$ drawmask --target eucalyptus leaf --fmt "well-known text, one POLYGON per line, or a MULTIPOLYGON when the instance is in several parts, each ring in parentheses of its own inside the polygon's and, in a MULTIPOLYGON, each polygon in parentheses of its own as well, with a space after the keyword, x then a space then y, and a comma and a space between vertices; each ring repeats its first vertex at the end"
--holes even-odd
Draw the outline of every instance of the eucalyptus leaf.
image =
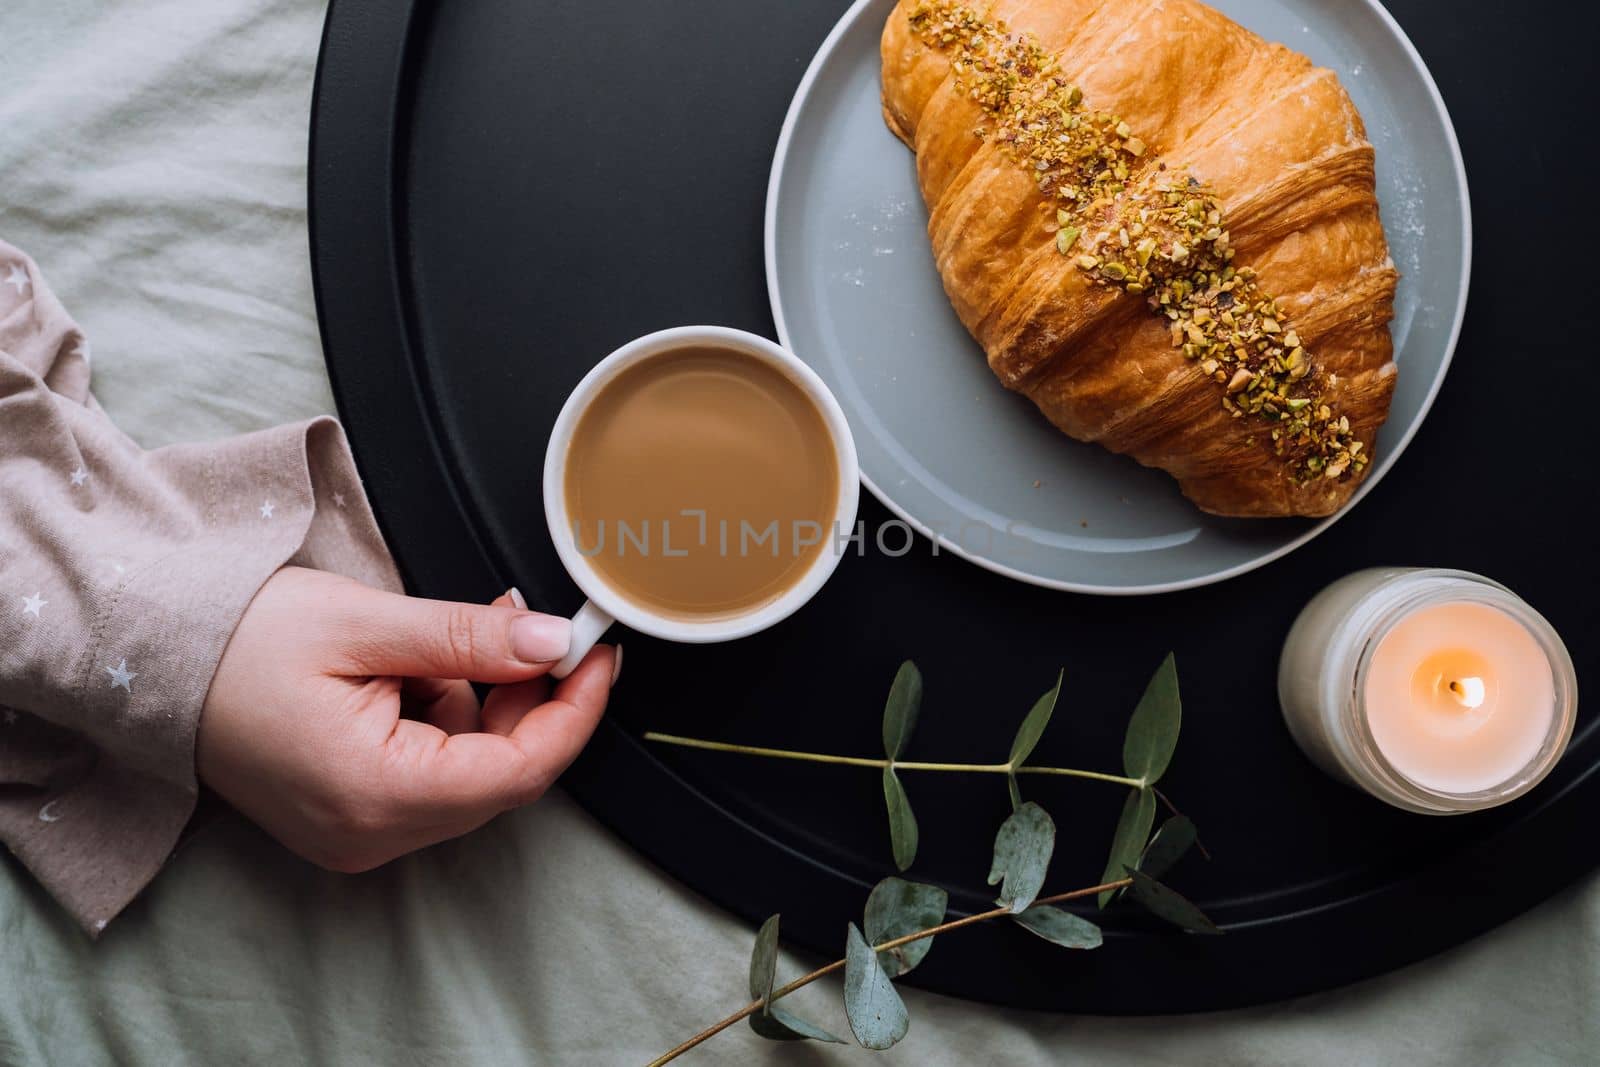
POLYGON ((1022 806, 1023 800, 1016 774, 1007 773, 1007 786, 1013 812, 1022 806))
POLYGON ((919 670, 913 662, 908 660, 901 664, 893 682, 885 704, 882 728, 886 756, 892 761, 900 758, 915 728, 920 709, 923 690, 923 681, 919 670))
POLYGON ((1125 737, 1123 757, 1125 775, 1140 779, 1147 785, 1154 785, 1166 771, 1178 741, 1181 722, 1181 703, 1174 655, 1169 653, 1151 679, 1129 722, 1125 737))
POLYGON ((1223 932, 1194 904, 1167 886, 1139 870, 1129 867, 1126 872, 1134 880, 1130 890, 1134 899, 1156 916, 1181 928, 1197 934, 1219 935, 1223 932))
MULTIPOLYGON (((1131 789, 1125 802, 1114 833, 1110 856, 1101 883, 1109 883, 1123 878, 1125 868, 1137 862, 1148 838, 1154 818, 1155 798, 1152 789, 1131 789)), ((1098 895, 1098 906, 1104 908, 1115 895, 1115 890, 1105 890, 1098 895)))
POLYGON ((914 862, 918 846, 918 826, 907 795, 892 767, 885 767, 883 771, 883 788, 887 811, 894 860, 899 870, 906 871, 914 862))
POLYGON ((752 1000, 763 1000, 769 996, 774 985, 778 953, 780 916, 775 914, 767 919, 759 929, 752 953, 749 974, 749 992, 752 1000))
POLYGON ((1197 839, 1197 830, 1192 821, 1185 816, 1178 815, 1168 819, 1164 822, 1146 847, 1137 865, 1138 869, 1153 879, 1161 879, 1192 848, 1197 839))
POLYGON ((771 1040, 800 1040, 809 1039, 843 1043, 838 1037, 780 1006, 767 1001, 774 987, 779 945, 779 915, 775 914, 765 921, 758 932, 752 955, 749 978, 749 991, 752 999, 764 1001, 762 1009, 748 1017, 750 1026, 759 1036, 771 1040))
POLYGON ((748 1017, 749 1026, 760 1036, 769 1040, 790 1041, 809 1039, 842 1044, 846 1043, 843 1039, 778 1005, 773 1005, 769 1014, 755 1013, 748 1017))
POLYGON ((1047 905, 1034 905, 1013 917, 1019 925, 1040 937, 1067 948, 1084 950, 1098 948, 1102 943, 1102 931, 1096 924, 1065 910, 1047 905))
POLYGON ((1027 909, 1042 888, 1055 843, 1055 826, 1048 813, 1036 803, 1026 801, 1002 825, 995 839, 993 862, 988 878, 989 886, 1004 881, 997 903, 1017 914, 1027 909))
POLYGON ((865 939, 854 923, 850 923, 847 932, 846 961, 844 983, 844 1002, 851 1030, 859 1044, 868 1049, 883 1050, 890 1048, 905 1036, 909 1027, 909 1018, 905 1006, 879 961, 878 955, 865 939))
POLYGON ((1009 762, 1012 767, 1020 767, 1032 753, 1050 720, 1059 696, 1064 677, 1064 671, 1059 673, 1056 685, 1037 700, 1017 731, 1010 750, 1009 762))
MULTIPOLYGON (((944 921, 949 895, 942 887, 913 882, 891 876, 879 882, 872 890, 866 904, 863 923, 865 936, 870 944, 877 945, 937 926, 944 921)), ((879 952, 879 961, 888 977, 894 978, 909 972, 925 957, 934 939, 929 937, 879 952)))

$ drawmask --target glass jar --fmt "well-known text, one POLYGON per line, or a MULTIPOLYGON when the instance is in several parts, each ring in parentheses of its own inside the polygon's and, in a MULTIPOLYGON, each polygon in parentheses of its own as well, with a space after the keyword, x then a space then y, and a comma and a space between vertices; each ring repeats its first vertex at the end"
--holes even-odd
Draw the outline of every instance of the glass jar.
POLYGON ((1498 806, 1524 794, 1545 777, 1564 753, 1574 728, 1577 704, 1576 674, 1567 649, 1546 619, 1504 586, 1476 574, 1452 569, 1379 568, 1357 572, 1328 586, 1309 603, 1292 626, 1283 648, 1278 683, 1280 703, 1288 729, 1305 753, 1327 773, 1396 807, 1424 814, 1457 814, 1498 806), (1532 758, 1498 784, 1469 792, 1453 792, 1425 783, 1399 769, 1375 739, 1369 712, 1368 682, 1377 648, 1399 623, 1428 607, 1458 603, 1480 605, 1501 612, 1525 629, 1548 663, 1554 702, 1545 736, 1532 758))

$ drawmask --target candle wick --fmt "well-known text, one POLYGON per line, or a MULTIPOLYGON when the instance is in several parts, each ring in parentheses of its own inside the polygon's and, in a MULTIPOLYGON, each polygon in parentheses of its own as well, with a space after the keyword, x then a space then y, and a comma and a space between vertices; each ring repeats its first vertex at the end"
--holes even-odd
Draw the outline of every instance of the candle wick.
POLYGON ((1448 683, 1447 687, 1459 704, 1468 709, 1477 709, 1485 703, 1485 686, 1481 678, 1471 677, 1464 681, 1453 679, 1448 683))

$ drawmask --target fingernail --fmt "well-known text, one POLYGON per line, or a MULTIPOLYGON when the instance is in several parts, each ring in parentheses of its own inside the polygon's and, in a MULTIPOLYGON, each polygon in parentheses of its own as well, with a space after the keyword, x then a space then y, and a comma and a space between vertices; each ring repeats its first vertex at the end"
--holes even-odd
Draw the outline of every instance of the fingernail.
POLYGON ((614 687, 620 675, 623 662, 623 648, 620 644, 615 647, 614 656, 613 672, 610 686, 614 687))
POLYGON ((539 614, 531 614, 518 617, 512 622, 510 630, 510 642, 512 653, 525 662, 538 663, 557 661, 564 657, 570 648, 571 638, 571 622, 563 618, 539 614))
POLYGON ((521 610, 528 610, 528 605, 519 589, 513 586, 507 591, 506 595, 511 601, 515 607, 521 610))

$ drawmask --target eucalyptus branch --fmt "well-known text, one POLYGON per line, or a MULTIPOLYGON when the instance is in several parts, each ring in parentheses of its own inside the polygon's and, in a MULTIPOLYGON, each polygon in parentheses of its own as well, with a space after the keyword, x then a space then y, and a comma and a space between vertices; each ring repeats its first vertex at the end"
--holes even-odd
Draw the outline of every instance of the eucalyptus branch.
MULTIPOLYGON (((761 1010, 765 1006, 845 967, 847 960, 841 958, 773 990, 768 997, 752 1001, 736 1012, 702 1031, 651 1062, 647 1067, 659 1067, 679 1057, 729 1027, 761 1010)), ((1012 908, 1003 906, 947 922, 874 945, 874 951, 883 952, 971 925, 1014 915, 1012 908)), ((1128 888, 1134 880, 1130 877, 1099 885, 1035 899, 1033 906, 1063 903, 1128 888)))
POLYGON ((1147 783, 1142 779, 1079 769, 1031 766, 1017 766, 1010 762, 999 764, 977 764, 906 761, 883 758, 856 757, 719 742, 649 731, 642 735, 644 740, 687 748, 805 762, 910 771, 1025 775, 1029 774, 1063 776, 1106 782, 1133 788, 1143 788, 1147 783))
POLYGON ((910 1017, 892 982, 919 965, 936 935, 1005 917, 1042 939, 1069 950, 1096 949, 1104 942, 1100 927, 1079 914, 1049 905, 1098 896, 1101 909, 1124 894, 1159 918, 1196 934, 1221 932, 1196 906, 1158 880, 1197 842, 1193 822, 1176 813, 1152 836, 1158 793, 1155 787, 1166 771, 1178 741, 1181 713, 1175 664, 1170 654, 1157 670, 1129 720, 1124 737, 1121 774, 1028 765, 1060 699, 1064 675, 1033 706, 1017 728, 1006 762, 986 764, 912 761, 903 758, 919 717, 923 685, 914 663, 902 663, 888 695, 882 721, 883 757, 857 757, 718 742, 652 731, 643 735, 646 741, 714 752, 874 769, 880 773, 893 859, 902 872, 915 862, 920 833, 900 771, 1004 775, 1012 811, 997 832, 987 884, 1000 887, 994 909, 946 922, 949 893, 944 887, 889 876, 875 884, 866 902, 860 925, 848 923, 844 957, 784 985, 776 984, 780 949, 780 915, 771 915, 758 930, 750 962, 747 1005, 653 1061, 652 1067, 668 1063, 743 1019, 762 1039, 840 1042, 841 1038, 776 1002, 820 978, 842 970, 845 1013, 853 1036, 864 1049, 889 1049, 906 1035, 910 1017), (1090 779, 1126 787, 1126 796, 1101 885, 1039 898, 1055 847, 1057 827, 1043 807, 1022 797, 1018 779, 1027 774, 1090 779))

